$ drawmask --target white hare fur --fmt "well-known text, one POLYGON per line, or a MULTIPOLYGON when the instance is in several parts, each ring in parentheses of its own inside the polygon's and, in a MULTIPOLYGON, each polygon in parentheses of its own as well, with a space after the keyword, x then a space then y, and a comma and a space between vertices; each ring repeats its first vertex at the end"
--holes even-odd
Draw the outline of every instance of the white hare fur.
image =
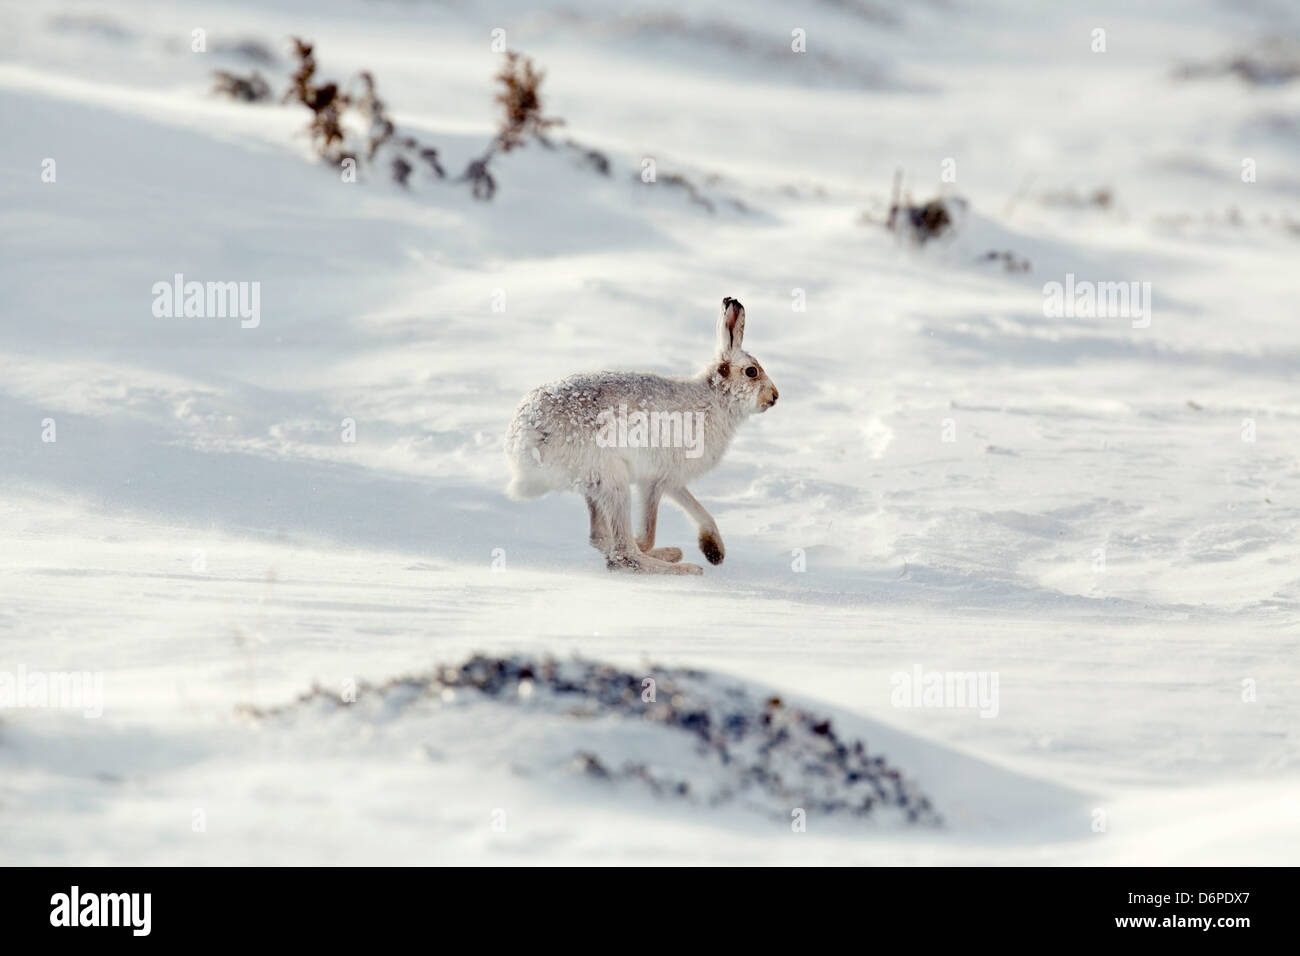
POLYGON ((590 515, 590 544, 605 555, 608 568, 650 573, 703 573, 699 565, 682 562, 679 548, 654 547, 658 508, 663 496, 677 503, 698 526, 700 550, 711 563, 720 564, 726 553, 715 521, 685 486, 719 463, 739 425, 752 413, 765 411, 777 401, 778 391, 756 360, 741 348, 746 314, 739 300, 724 297, 717 327, 717 352, 706 368, 693 377, 667 377, 645 372, 600 372, 575 375, 533 390, 524 398, 508 430, 504 448, 514 477, 506 491, 513 498, 534 498, 552 491, 574 491, 585 498, 590 515), (618 416, 622 408, 630 416, 640 411, 702 424, 702 436, 682 447, 644 447, 648 442, 610 442, 609 415, 618 416), (642 518, 635 534, 631 517, 632 487, 637 486, 642 518))

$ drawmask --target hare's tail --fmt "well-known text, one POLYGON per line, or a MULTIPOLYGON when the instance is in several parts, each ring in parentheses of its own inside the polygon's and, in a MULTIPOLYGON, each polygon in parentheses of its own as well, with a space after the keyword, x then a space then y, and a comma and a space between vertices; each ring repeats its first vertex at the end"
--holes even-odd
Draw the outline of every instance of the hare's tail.
POLYGON ((505 492, 511 499, 521 500, 539 497, 555 489, 542 463, 540 445, 545 439, 545 435, 533 427, 525 427, 511 433, 507 446, 507 456, 512 475, 505 492))
POLYGON ((554 490, 550 484, 538 482, 532 476, 516 473, 512 478, 506 489, 507 496, 515 500, 522 500, 536 498, 554 490))

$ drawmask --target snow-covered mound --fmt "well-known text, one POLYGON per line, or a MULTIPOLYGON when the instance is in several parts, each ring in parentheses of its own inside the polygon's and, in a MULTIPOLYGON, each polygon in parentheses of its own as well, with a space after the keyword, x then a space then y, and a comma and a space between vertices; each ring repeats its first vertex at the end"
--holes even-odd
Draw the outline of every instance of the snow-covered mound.
POLYGON ((823 818, 840 814, 935 825, 941 822, 929 800, 882 756, 869 753, 863 740, 842 739, 828 719, 770 697, 756 702, 745 687, 699 671, 650 668, 651 678, 590 661, 475 656, 459 667, 443 666, 427 674, 337 691, 317 688, 286 708, 244 708, 246 715, 282 730, 318 721, 322 732, 350 736, 338 723, 359 720, 373 726, 375 733, 421 737, 432 749, 453 732, 463 744, 466 731, 486 736, 501 722, 527 727, 508 756, 513 771, 526 775, 576 771, 600 782, 639 782, 655 794, 713 807, 734 803, 785 819, 798 812, 823 818), (507 710, 489 717, 484 710, 507 710))

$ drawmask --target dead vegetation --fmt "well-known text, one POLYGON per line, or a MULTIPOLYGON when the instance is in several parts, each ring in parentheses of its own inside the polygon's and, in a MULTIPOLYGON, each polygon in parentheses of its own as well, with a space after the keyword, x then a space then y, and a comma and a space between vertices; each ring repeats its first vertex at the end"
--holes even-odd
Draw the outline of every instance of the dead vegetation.
POLYGON ((1252 218, 1245 215, 1237 207, 1229 207, 1223 211, 1208 210, 1199 214, 1189 213, 1159 214, 1153 220, 1159 227, 1179 234, 1190 235, 1204 234, 1220 236, 1233 233, 1248 236, 1259 230, 1279 233, 1290 238, 1300 238, 1300 221, 1286 212, 1261 211, 1252 218))
POLYGON ((338 82, 318 82, 313 45, 295 36, 292 40, 297 64, 282 102, 295 101, 313 112, 308 128, 315 151, 325 161, 336 165, 348 160, 375 165, 386 159, 391 179, 405 188, 417 162, 423 164, 437 179, 446 178, 437 150, 422 143, 413 136, 399 133, 379 95, 373 75, 367 70, 359 74, 360 91, 346 91, 338 82), (352 133, 350 126, 360 126, 362 133, 352 133))
POLYGON ((692 204, 700 207, 711 214, 716 213, 720 204, 743 214, 748 214, 751 210, 741 199, 720 192, 724 185, 723 177, 715 173, 710 173, 703 176, 699 183, 677 172, 656 172, 655 178, 642 180, 642 173, 632 173, 632 180, 639 182, 645 182, 655 188, 662 186, 681 193, 692 204), (705 189, 713 191, 712 196, 706 194, 705 189))
POLYGON ((213 90, 215 94, 224 95, 237 101, 251 103, 269 100, 272 94, 270 86, 257 70, 245 76, 218 69, 213 73, 215 79, 213 90))
POLYGON ((680 174, 668 173, 659 178, 659 181, 668 186, 683 190, 691 202, 701 206, 711 213, 715 211, 714 203, 703 195, 693 183, 680 174))
POLYGON ((1107 211, 1113 208, 1115 199, 1112 189, 1105 187, 1099 187, 1089 191, 1081 191, 1073 187, 1043 192, 1039 198, 1043 205, 1077 209, 1094 209, 1107 211))
POLYGON ((1175 70, 1175 78, 1189 80, 1234 75, 1248 84, 1258 86, 1273 86, 1288 83, 1300 77, 1300 42, 1290 38, 1273 37, 1264 41, 1254 50, 1209 62, 1186 64, 1175 70))
POLYGON ((506 62, 495 78, 502 88, 494 100, 503 107, 504 117, 496 140, 497 148, 502 152, 509 152, 524 145, 527 136, 531 135, 548 145, 546 134, 549 129, 563 124, 564 120, 543 116, 540 89, 545 73, 536 70, 530 58, 512 51, 506 53, 506 62))
MULTIPOLYGON (((335 166, 350 161, 357 166, 386 167, 393 181, 407 188, 416 169, 425 168, 435 179, 449 179, 438 150, 399 130, 379 93, 374 75, 363 69, 349 85, 321 77, 313 43, 298 37, 291 37, 293 69, 280 103, 296 103, 311 112, 307 128, 314 153, 327 163, 335 166)), ((562 148, 572 154, 576 164, 606 178, 612 175, 610 156, 570 138, 557 145, 550 134, 565 121, 546 113, 541 89, 546 74, 527 56, 508 50, 494 80, 497 88, 494 101, 499 108, 496 130, 483 153, 471 159, 454 182, 468 183, 473 198, 489 201, 499 188, 493 164, 498 155, 517 151, 533 141, 550 150, 562 148)), ((270 85, 255 71, 245 77, 228 71, 215 71, 214 93, 244 102, 260 102, 272 97, 270 85)), ((690 202, 712 213, 718 206, 697 184, 678 173, 661 174, 658 182, 683 193, 690 202)), ((749 212, 741 200, 725 196, 720 200, 741 212, 749 212)))
POLYGON ((611 164, 607 155, 597 150, 588 148, 572 139, 566 139, 564 146, 577 154, 581 164, 592 169, 599 174, 607 177, 611 175, 611 164))
POLYGON ((913 203, 909 192, 905 192, 902 187, 902 173, 900 169, 895 176, 890 207, 885 222, 886 229, 919 245, 955 232, 959 226, 958 219, 965 216, 966 201, 959 197, 937 197, 920 204, 913 203))
POLYGON ((1032 266, 1028 259, 1018 256, 1010 250, 1002 251, 990 250, 980 257, 980 261, 1001 263, 1005 272, 1012 273, 1022 273, 1029 272, 1032 266))
MULTIPOLYGON (((297 103, 312 113, 307 128, 314 152, 326 162, 336 166, 349 161, 372 166, 386 164, 393 181, 406 188, 414 171, 421 166, 438 179, 448 178, 437 149, 398 129, 378 91, 374 76, 369 70, 358 73, 356 88, 350 90, 341 83, 320 78, 313 42, 292 36, 294 68, 280 103, 297 103)), ((553 150, 547 133, 564 122, 544 113, 540 88, 545 75, 529 58, 511 50, 495 78, 499 88, 494 101, 501 107, 498 128, 483 155, 471 160, 457 182, 468 182, 475 199, 490 200, 498 187, 489 165, 496 155, 520 149, 531 139, 553 150)), ((216 70, 213 92, 243 102, 259 102, 271 98, 271 87, 256 71, 246 76, 216 70)), ((607 177, 611 171, 608 156, 569 140, 564 144, 577 154, 582 164, 607 177)))
POLYGON ((470 161, 458 181, 470 182, 473 197, 483 200, 491 199, 496 190, 496 182, 490 171, 490 163, 497 153, 508 153, 525 145, 530 136, 549 148, 553 148, 546 134, 552 128, 564 124, 562 119, 544 116, 540 87, 545 74, 535 68, 532 59, 510 50, 505 54, 506 60, 495 78, 500 88, 494 101, 502 107, 502 116, 497 133, 482 156, 470 161))
POLYGON ((374 163, 381 148, 387 147, 394 153, 390 161, 390 170, 394 181, 405 187, 415 166, 412 160, 422 162, 436 178, 443 179, 447 175, 439 160, 438 151, 432 147, 424 145, 411 135, 399 135, 395 125, 387 115, 385 103, 379 98, 372 74, 368 70, 359 74, 364 89, 356 101, 357 107, 367 125, 366 160, 374 163))
POLYGON ((308 127, 315 151, 325 160, 337 165, 345 159, 356 159, 355 154, 346 147, 346 135, 341 124, 342 113, 352 102, 334 82, 317 83, 315 74, 317 69, 313 45, 293 36, 294 52, 298 65, 291 77, 291 84, 280 102, 296 101, 311 111, 313 115, 308 127))

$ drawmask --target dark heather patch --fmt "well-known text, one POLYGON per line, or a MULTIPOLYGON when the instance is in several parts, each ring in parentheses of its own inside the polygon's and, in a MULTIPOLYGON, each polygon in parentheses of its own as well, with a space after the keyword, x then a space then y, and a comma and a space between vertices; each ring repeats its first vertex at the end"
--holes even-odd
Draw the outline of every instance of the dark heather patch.
POLYGON ((701 533, 699 540, 699 545, 702 552, 708 561, 712 564, 717 565, 722 562, 724 555, 719 541, 711 535, 707 533, 701 533))
POLYGON ((573 757, 565 760, 564 747, 526 768, 528 772, 571 773, 606 794, 632 785, 713 813, 728 805, 751 809, 789 827, 792 807, 803 807, 810 816, 902 821, 925 827, 943 827, 942 817, 910 778, 824 715, 773 696, 762 699, 751 689, 718 674, 657 666, 627 672, 600 662, 517 656, 477 657, 377 684, 360 682, 356 702, 341 701, 337 691, 317 686, 287 706, 267 709, 244 705, 238 712, 270 732, 303 722, 344 721, 369 727, 399 721, 424 725, 429 741, 438 740, 448 690, 456 697, 455 709, 470 706, 509 708, 517 722, 563 720, 559 731, 573 735, 573 757), (658 736, 631 752, 604 735, 592 736, 592 724, 606 725, 613 721, 644 726, 646 734, 658 736), (656 699, 643 699, 644 673, 656 675, 656 699), (653 761, 637 759, 654 753, 653 761))

